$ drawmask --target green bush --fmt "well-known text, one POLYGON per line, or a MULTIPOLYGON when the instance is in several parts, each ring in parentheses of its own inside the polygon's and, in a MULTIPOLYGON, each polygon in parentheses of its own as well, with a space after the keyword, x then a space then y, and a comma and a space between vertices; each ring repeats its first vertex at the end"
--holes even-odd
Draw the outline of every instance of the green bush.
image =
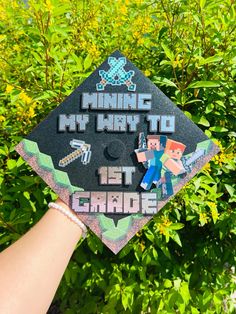
POLYGON ((47 204, 55 195, 14 150, 14 146, 69 94, 115 49, 119 49, 136 65, 169 97, 211 138, 220 146, 221 152, 188 184, 177 195, 155 218, 136 235, 116 257, 93 233, 77 246, 55 296, 55 302, 65 314, 88 313, 233 313, 235 305, 233 295, 235 288, 236 224, 235 201, 235 123, 235 88, 234 81, 236 73, 235 18, 235 2, 231 0, 159 0, 154 1, 130 0, 121 1, 75 0, 30 0, 26 5, 16 0, 6 1, 0 0, 0 66, 1 70, 0 97, 1 101, 0 112, 1 137, 0 148, 0 252, 20 237, 39 220, 47 209, 47 204))

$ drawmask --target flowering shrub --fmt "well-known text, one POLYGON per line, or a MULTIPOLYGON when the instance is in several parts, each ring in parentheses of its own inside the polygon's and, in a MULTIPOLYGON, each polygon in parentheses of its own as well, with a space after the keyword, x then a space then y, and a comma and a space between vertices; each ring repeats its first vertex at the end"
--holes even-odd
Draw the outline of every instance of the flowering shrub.
POLYGON ((233 294, 235 287, 235 240, 236 236, 235 189, 235 95, 234 82, 236 73, 235 40, 235 2, 226 0, 192 1, 167 0, 155 1, 129 0, 105 1, 89 0, 85 1, 69 0, 30 0, 25 4, 15 0, 6 1, 0 0, 0 66, 1 70, 0 97, 1 101, 0 110, 0 166, 0 250, 4 249, 20 237, 41 218, 47 208, 47 204, 55 195, 14 150, 14 146, 69 94, 115 49, 119 49, 135 64, 211 138, 220 146, 221 152, 156 215, 129 243, 116 257, 92 233, 82 242, 78 244, 55 296, 54 305, 64 314, 83 313, 208 313, 233 313, 235 305, 233 294))

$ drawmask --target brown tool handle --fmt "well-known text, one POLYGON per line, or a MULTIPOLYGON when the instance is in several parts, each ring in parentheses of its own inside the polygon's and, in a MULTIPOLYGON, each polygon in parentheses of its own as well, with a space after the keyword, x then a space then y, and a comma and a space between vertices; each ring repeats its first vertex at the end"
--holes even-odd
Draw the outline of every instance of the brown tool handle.
POLYGON ((59 166, 64 167, 66 166, 73 161, 82 155, 82 150, 80 149, 78 149, 69 154, 59 161, 59 166))

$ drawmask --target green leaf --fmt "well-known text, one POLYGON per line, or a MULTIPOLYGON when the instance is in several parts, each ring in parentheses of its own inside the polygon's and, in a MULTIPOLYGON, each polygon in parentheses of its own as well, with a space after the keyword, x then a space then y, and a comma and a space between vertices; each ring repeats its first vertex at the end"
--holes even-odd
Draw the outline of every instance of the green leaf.
MULTIPOLYGON (((170 307, 171 309, 175 306, 176 306, 180 307, 179 306, 180 303, 183 302, 182 298, 179 293, 179 292, 174 289, 171 289, 171 290, 168 296, 169 299, 168 302, 169 309, 170 307)), ((163 312, 166 313, 175 313, 177 312, 170 311, 168 312, 163 312)), ((179 312, 179 308, 178 309, 178 314, 179 312)))
POLYGON ((227 190, 231 197, 233 197, 234 193, 235 193, 235 191, 234 187, 231 186, 227 184, 225 184, 225 186, 227 190))
POLYGON ((5 147, 1 146, 3 147, 0 147, 0 155, 2 155, 7 156, 8 154, 8 149, 5 145, 5 147))
POLYGON ((195 123, 200 124, 204 126, 209 127, 210 125, 209 121, 203 116, 192 116, 192 119, 195 123))
POLYGON ((196 81, 189 84, 187 88, 189 89, 190 88, 207 88, 220 87, 221 85, 220 86, 220 81, 196 81))
POLYGON ((11 235, 7 235, 0 238, 0 245, 1 245, 11 240, 12 239, 11 235))
POLYGON ((171 224, 169 227, 170 229, 175 230, 179 230, 183 228, 184 228, 185 225, 182 223, 173 223, 175 224, 171 224))
POLYGON ((211 127, 210 130, 214 132, 219 132, 219 133, 223 132, 227 132, 229 130, 227 128, 220 126, 213 126, 215 127, 211 127))
POLYGON ((219 293, 215 293, 213 296, 213 300, 216 306, 217 305, 221 305, 223 300, 221 299, 223 299, 221 294, 219 293))
POLYGON ((213 111, 214 107, 215 106, 211 103, 207 105, 205 112, 207 114, 213 111))
POLYGON ((162 60, 160 63, 160 65, 172 65, 172 62, 167 60, 162 60))
POLYGON ((8 159, 7 162, 7 166, 9 170, 11 170, 16 167, 16 160, 10 159, 8 159))
POLYGON ((164 287, 167 288, 171 288, 172 287, 172 283, 169 279, 165 279, 164 282, 164 287))
POLYGON ((190 119, 192 119, 192 114, 191 113, 187 111, 183 111, 186 116, 190 119))
POLYGON ((223 57, 216 55, 210 57, 209 58, 203 59, 202 59, 199 64, 202 65, 203 65, 216 62, 220 62, 223 58, 223 57))
POLYGON ((89 235, 87 238, 87 242, 90 249, 91 249, 96 255, 98 251, 99 252, 102 253, 103 249, 103 244, 99 238, 92 235, 89 235))
POLYGON ((145 231, 145 236, 152 242, 154 242, 154 234, 150 231, 152 230, 149 230, 145 231))
POLYGON ((146 312, 148 306, 150 301, 150 297, 149 293, 145 292, 144 293, 142 304, 142 310, 146 312))
POLYGON ((167 258, 171 259, 170 251, 169 250, 167 246, 167 245, 164 244, 161 240, 156 237, 155 239, 157 244, 161 250, 162 250, 166 257, 169 257, 167 258))
POLYGON ((90 67, 92 63, 92 57, 88 54, 85 59, 84 62, 84 69, 85 71, 90 68, 90 67))
POLYGON ((193 14, 193 17, 196 22, 200 25, 202 25, 202 22, 200 18, 197 14, 193 14))
POLYGON ((147 249, 143 252, 142 257, 142 262, 146 265, 150 264, 152 260, 152 258, 150 254, 150 249, 147 249))
POLYGON ((205 130, 204 132, 210 139, 212 137, 212 133, 208 130, 205 130))
POLYGON ((166 46, 163 42, 161 45, 165 53, 169 60, 171 60, 173 62, 175 57, 174 56, 173 52, 167 47, 169 46, 166 46))
POLYGON ((31 49, 31 53, 34 57, 36 61, 38 61, 39 64, 43 65, 44 63, 44 61, 42 57, 40 57, 42 56, 38 54, 40 53, 32 50, 31 49))
POLYGON ((70 271, 68 267, 67 269, 66 269, 64 274, 67 285, 70 286, 70 271))
POLYGON ((156 83, 162 86, 162 85, 167 86, 169 86, 177 88, 176 84, 168 79, 163 77, 154 77, 154 83, 156 83))
POLYGON ((127 288, 126 286, 122 292, 122 296, 121 294, 122 300, 122 304, 125 310, 128 308, 132 308, 134 296, 133 293, 132 289, 133 290, 132 286, 127 286, 127 288))
POLYGON ((205 306, 206 305, 210 302, 211 302, 212 298, 212 293, 208 290, 206 290, 203 295, 202 297, 203 301, 203 305, 205 306))
POLYGON ((201 184, 202 178, 202 177, 200 177, 196 178, 193 182, 195 187, 195 193, 199 188, 201 184))
POLYGON ((200 8, 203 9, 205 7, 206 1, 207 0, 200 0, 200 4, 199 2, 200 6, 200 8))
POLYGON ((200 313, 197 308, 191 306, 191 314, 199 314, 200 313))
POLYGON ((181 285, 180 290, 179 290, 181 295, 183 298, 185 304, 188 304, 191 297, 190 294, 188 284, 187 282, 182 282, 181 285))
POLYGON ((170 231, 170 236, 178 245, 182 247, 182 245, 179 235, 176 231, 172 231, 171 233, 170 231))
POLYGON ((159 259, 158 258, 158 254, 155 248, 153 246, 152 248, 152 253, 155 260, 159 259))
POLYGON ((122 258, 128 254, 129 254, 129 252, 133 249, 133 245, 132 245, 128 243, 124 248, 120 251, 118 256, 120 257, 118 258, 122 258))
POLYGON ((21 157, 19 157, 16 163, 16 166, 19 167, 24 164, 25 164, 25 162, 23 158, 21 157))
POLYGON ((77 56, 76 54, 73 54, 72 58, 73 58, 76 64, 77 70, 80 72, 84 71, 83 70, 82 62, 82 58, 77 56))

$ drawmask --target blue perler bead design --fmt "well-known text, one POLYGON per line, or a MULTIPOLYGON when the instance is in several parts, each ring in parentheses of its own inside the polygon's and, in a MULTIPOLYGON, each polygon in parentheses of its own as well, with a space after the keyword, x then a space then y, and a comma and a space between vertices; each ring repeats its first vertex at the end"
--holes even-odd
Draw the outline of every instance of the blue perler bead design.
POLYGON ((117 59, 114 57, 109 57, 108 60, 108 64, 110 65, 110 69, 108 71, 100 70, 99 69, 99 74, 101 78, 100 82, 96 84, 96 89, 99 91, 104 90, 105 86, 108 84, 115 86, 125 85, 127 86, 129 91, 135 91, 136 89, 136 84, 134 84, 130 79, 134 76, 135 72, 131 70, 127 72, 124 68, 127 62, 125 57, 121 57, 117 59))

